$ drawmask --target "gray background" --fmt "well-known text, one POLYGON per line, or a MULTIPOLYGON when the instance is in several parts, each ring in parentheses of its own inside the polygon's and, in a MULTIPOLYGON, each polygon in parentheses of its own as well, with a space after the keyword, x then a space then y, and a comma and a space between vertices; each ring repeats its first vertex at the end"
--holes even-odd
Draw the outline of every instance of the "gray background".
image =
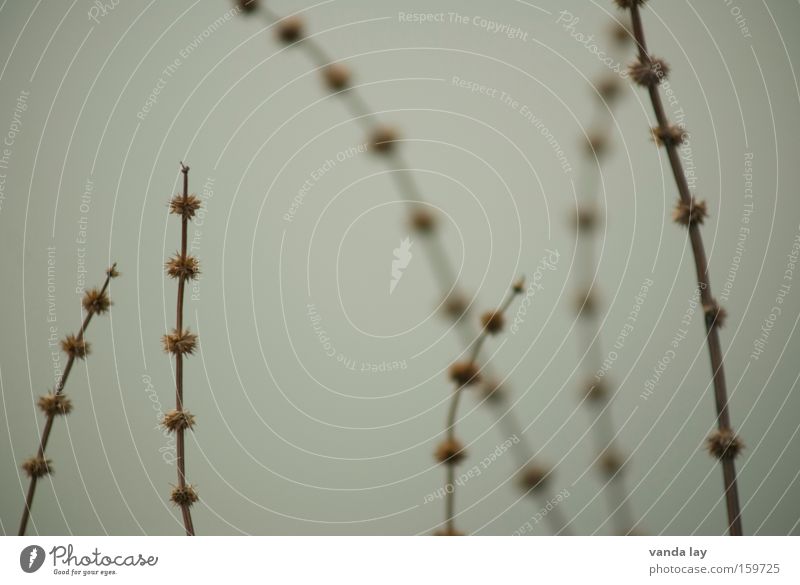
MULTIPOLYGON (((0 472, 0 531, 15 533, 24 495, 18 464, 34 451, 41 421, 34 399, 55 383, 49 327, 61 338, 80 323, 78 222, 85 216, 87 286, 99 281, 112 259, 124 275, 112 285, 113 312, 91 324, 93 353, 68 382, 76 411, 56 424, 49 449, 57 473, 39 485, 30 533, 180 534, 180 517, 166 500, 175 477, 167 440, 157 427, 157 410, 173 407, 172 370, 158 338, 174 320, 175 283, 163 277, 162 262, 178 245, 178 222, 165 205, 179 186, 178 160, 189 162, 192 189, 205 196, 207 210, 197 231, 203 274, 186 316, 201 338, 201 353, 187 365, 187 407, 199 417, 188 443, 188 475, 201 494, 194 521, 199 534, 413 534, 430 532, 443 518, 442 503, 424 501, 444 480, 431 455, 441 435, 450 387, 444 370, 463 347, 435 308, 440 295, 420 243, 394 294, 387 294, 392 251, 408 234, 401 197, 380 159, 364 153, 337 164, 310 189, 291 224, 282 217, 310 172, 365 139, 339 98, 327 94, 304 50, 279 46, 263 17, 234 15, 183 57, 180 52, 233 5, 224 1, 122 2, 94 22, 87 17, 93 3, 7 0, 0 5, 0 132, 7 137, 21 92, 30 92, 12 144, 0 212, 2 255, 0 472), (383 373, 350 371, 324 353, 307 314, 307 303, 314 303, 337 353, 360 363, 405 360, 407 369, 383 373), (165 66, 181 61, 146 117, 136 119, 165 66), (54 322, 48 322, 48 251, 54 246, 54 322), (88 180, 93 188, 88 207, 80 208, 88 180)), ((572 284, 581 275, 569 222, 580 183, 595 163, 586 157, 582 139, 597 109, 591 81, 608 70, 556 20, 564 7, 580 18, 574 29, 607 45, 613 2, 402 2, 402 11, 459 12, 469 24, 398 22, 398 2, 271 2, 280 15, 302 10, 311 31, 334 58, 347 59, 366 102, 408 140, 401 147, 428 200, 442 210, 444 241, 477 308, 494 307, 515 274, 532 273, 547 247, 560 252, 518 333, 486 344, 496 369, 508 375, 517 415, 528 427, 523 438, 556 468, 553 486, 571 492, 562 508, 577 533, 610 533, 602 480, 592 469, 591 416, 579 404, 579 345, 572 284), (453 75, 497 88, 529 107, 551 131, 575 170, 565 174, 547 141, 517 111, 500 101, 453 86, 453 75), (510 39, 472 24, 474 15, 521 27, 527 39, 510 39)), ((794 62, 800 54, 800 7, 796 2, 738 2, 750 39, 738 27, 731 2, 653 1, 643 13, 651 50, 672 64, 671 85, 686 113, 699 196, 708 199, 712 216, 703 229, 718 297, 733 260, 745 206, 744 153, 753 153, 754 206, 739 269, 725 305, 731 315, 723 334, 734 424, 748 446, 739 462, 746 533, 797 534, 800 512, 797 367, 799 291, 791 287, 759 360, 750 355, 775 302, 800 223, 797 189, 800 112, 794 62)), ((606 347, 622 326, 643 281, 654 279, 641 314, 609 376, 618 392, 613 406, 621 448, 632 457, 626 472, 631 502, 643 533, 718 534, 725 530, 720 470, 702 448, 714 419, 703 327, 697 319, 648 400, 639 397, 690 303, 694 271, 685 233, 670 221, 675 189, 663 155, 647 137, 652 115, 645 93, 626 84, 614 123, 613 152, 601 171, 607 219, 597 250, 606 347)), ((458 490, 459 527, 473 534, 511 534, 537 513, 541 503, 519 496, 512 457, 504 456, 458 490)), ((472 395, 463 404, 458 430, 476 463, 507 438, 472 395)))

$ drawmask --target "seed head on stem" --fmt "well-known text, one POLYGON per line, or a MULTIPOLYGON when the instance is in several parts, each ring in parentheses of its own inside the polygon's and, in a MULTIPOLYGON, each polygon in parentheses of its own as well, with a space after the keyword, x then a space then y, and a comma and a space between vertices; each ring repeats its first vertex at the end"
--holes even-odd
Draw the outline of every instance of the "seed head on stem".
POLYGON ((71 334, 61 341, 61 347, 68 357, 62 374, 53 392, 40 397, 37 404, 47 418, 39 442, 37 454, 24 462, 21 467, 29 477, 29 483, 18 531, 19 536, 25 535, 35 494, 38 479, 53 472, 51 461, 45 457, 46 450, 56 417, 69 414, 72 410, 72 401, 63 393, 76 359, 83 359, 89 354, 89 345, 85 339, 86 332, 95 314, 103 314, 108 312, 111 302, 107 294, 111 280, 119 275, 115 263, 106 270, 105 283, 98 289, 91 289, 85 293, 82 300, 85 316, 77 334, 71 334))
MULTIPOLYGON (((720 314, 711 291, 708 261, 700 229, 703 220, 706 216, 706 204, 694 200, 676 144, 669 139, 664 144, 679 197, 679 203, 674 216, 677 222, 687 226, 702 304, 706 310, 706 340, 710 357, 717 425, 717 431, 709 441, 709 451, 720 460, 723 474, 723 484, 728 522, 728 531, 731 536, 743 535, 736 468, 734 460, 742 444, 732 429, 722 347, 719 334, 720 314)), ((665 63, 651 56, 648 50, 640 8, 643 3, 639 0, 616 0, 619 6, 630 11, 632 26, 639 56, 631 70, 634 80, 647 88, 657 123, 663 135, 668 135, 670 124, 657 85, 668 73, 665 63)))

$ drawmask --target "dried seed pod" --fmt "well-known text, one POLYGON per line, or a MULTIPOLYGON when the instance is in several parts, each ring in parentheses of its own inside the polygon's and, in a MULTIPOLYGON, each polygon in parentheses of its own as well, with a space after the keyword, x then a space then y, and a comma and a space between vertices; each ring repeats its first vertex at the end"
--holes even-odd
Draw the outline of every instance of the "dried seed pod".
POLYGON ((615 99, 620 94, 622 87, 618 77, 614 76, 608 76, 600 80, 596 83, 595 87, 600 97, 604 100, 609 102, 615 99))
POLYGON ((603 402, 608 396, 608 392, 604 382, 601 380, 593 377, 586 386, 585 389, 585 393, 586 399, 592 402, 603 402))
POLYGON ((327 85, 332 91, 339 91, 349 86, 350 83, 351 73, 348 67, 340 63, 333 63, 325 67, 323 74, 327 85))
POLYGON ((614 450, 609 447, 602 455, 598 461, 599 464, 604 473, 609 476, 614 476, 621 471, 624 463, 623 458, 614 450))
POLYGON ((575 301, 576 309, 579 315, 590 315, 594 313, 596 309, 596 294, 590 289, 578 294, 575 301))
POLYGON ((712 299, 711 302, 703 306, 705 315, 706 323, 709 328, 714 327, 723 327, 727 316, 727 312, 725 308, 721 307, 715 299, 712 299))
POLYGON ((606 151, 608 142, 605 136, 600 134, 594 134, 590 134, 587 138, 586 145, 587 153, 591 156, 601 157, 606 151))
POLYGON ((622 9, 629 9, 635 6, 641 6, 645 4, 646 0, 613 0, 618 7, 622 9))
POLYGON ((90 344, 84 340, 79 338, 72 334, 68 334, 61 342, 61 349, 71 357, 81 359, 85 358, 90 352, 90 344))
POLYGON ((673 218, 675 222, 687 226, 703 223, 705 218, 708 217, 706 202, 693 199, 688 203, 681 199, 678 202, 673 213, 673 218))
POLYGON ((629 72, 633 80, 639 85, 645 87, 652 87, 657 85, 668 77, 669 67, 665 61, 659 58, 652 57, 643 60, 640 56, 634 63, 629 66, 629 72))
POLYGON ((112 303, 111 302, 106 291, 98 288, 92 288, 84 293, 82 304, 86 311, 96 314, 102 314, 108 311, 112 303))
POLYGON ((193 195, 189 195, 185 197, 182 195, 177 195, 170 200, 170 213, 180 215, 185 219, 190 220, 194 217, 196 213, 202 206, 200 199, 193 195))
POLYGON ((199 499, 196 491, 193 486, 188 484, 182 487, 180 485, 173 488, 170 498, 173 503, 181 507, 189 507, 199 499))
POLYGON ((187 330, 179 332, 174 328, 170 333, 162 337, 164 351, 176 355, 189 355, 193 354, 196 348, 197 340, 197 335, 191 333, 187 330))
POLYGON ((613 24, 611 35, 614 41, 619 45, 626 45, 633 40, 633 36, 628 25, 618 21, 613 24))
POLYGON ((295 15, 282 19, 277 26, 276 33, 279 39, 285 43, 289 44, 294 43, 301 39, 303 35, 303 19, 299 16, 295 15))
POLYGON ((680 145, 685 140, 686 134, 685 130, 679 126, 670 124, 664 128, 658 126, 651 128, 651 136, 654 142, 659 146, 664 145, 680 145))
POLYGON ((467 299, 459 293, 453 291, 444 302, 443 307, 445 313, 454 320, 458 319, 465 314, 469 306, 467 299))
POLYGON ((386 154, 392 151, 399 137, 397 131, 391 127, 382 125, 374 129, 371 135, 369 143, 371 148, 377 153, 386 154))
POLYGON ((436 220, 433 214, 425 208, 420 207, 412 211, 410 218, 410 223, 412 228, 419 233, 424 234, 429 234, 433 232, 436 226, 436 220))
POLYGON ((168 432, 175 432, 188 429, 191 430, 195 423, 195 417, 189 411, 173 409, 164 414, 161 424, 168 432))
POLYGON ((519 481, 522 488, 526 491, 532 491, 543 488, 549 478, 549 470, 541 466, 534 464, 530 464, 522 471, 519 477, 519 481))
POLYGON ((706 442, 709 453, 720 460, 733 459, 740 453, 744 446, 740 438, 730 429, 725 428, 714 431, 708 438, 706 442))
POLYGON ((572 219, 576 228, 581 231, 587 231, 591 230, 596 226, 598 215, 597 210, 587 204, 577 206, 576 212, 572 219))
POLYGON ((461 443, 455 439, 447 439, 440 443, 435 452, 435 457, 440 463, 444 463, 450 465, 454 465, 460 462, 467 455, 461 443))
POLYGON ((237 4, 240 12, 247 13, 252 13, 256 11, 259 7, 259 0, 237 0, 237 4))
POLYGON ((478 367, 474 362, 468 361, 463 361, 452 364, 449 371, 450 378, 460 386, 465 386, 475 384, 480 381, 480 372, 478 367))
POLYGON ((505 319, 503 313, 499 309, 494 311, 486 311, 481 317, 481 324, 488 333, 494 335, 502 331, 505 323, 505 319))
POLYGON ((165 264, 165 268, 168 275, 173 278, 182 278, 192 280, 196 278, 200 273, 199 262, 197 258, 191 255, 183 256, 177 251, 165 264))
POLYGON ((70 413, 72 409, 72 404, 70 399, 64 394, 58 394, 50 393, 39 397, 37 404, 41 411, 49 416, 66 415, 70 413))
POLYGON ((53 473, 52 464, 51 460, 41 457, 35 456, 26 460, 21 467, 30 478, 39 478, 47 475, 53 473))
POLYGON ((486 401, 499 402, 503 397, 503 388, 501 384, 495 380, 488 380, 490 381, 483 382, 480 387, 480 391, 486 401))

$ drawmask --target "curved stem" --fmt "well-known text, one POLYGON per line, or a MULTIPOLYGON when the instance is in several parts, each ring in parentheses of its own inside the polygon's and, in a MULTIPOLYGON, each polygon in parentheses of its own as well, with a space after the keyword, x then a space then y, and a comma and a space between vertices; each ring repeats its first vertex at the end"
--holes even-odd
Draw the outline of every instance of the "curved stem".
MULTIPOLYGON (((451 461, 446 463, 446 486, 452 486, 451 490, 445 489, 445 525, 447 534, 454 534, 455 498, 455 464, 451 461)), ((446 436, 448 440, 455 440, 455 432, 458 407, 462 391, 467 384, 460 384, 455 389, 451 398, 446 421, 446 436)), ((468 362, 471 366, 475 366, 481 349, 489 334, 488 328, 484 327, 476 339, 469 354, 468 362)), ((503 303, 497 312, 504 314, 513 300, 520 291, 515 286, 507 295, 503 303)))
MULTIPOLYGON (((723 356, 719 337, 718 324, 706 318, 706 336, 711 364, 718 429, 723 430, 731 430, 727 390, 723 364, 723 356)), ((728 522, 728 531, 731 536, 739 536, 743 534, 734 457, 723 457, 721 461, 723 475, 728 522)), ((707 257, 699 227, 695 222, 689 225, 689 236, 695 263, 696 274, 701 301, 704 306, 710 306, 715 302, 711 292, 707 257)), ((665 146, 681 201, 687 205, 692 203, 691 192, 682 165, 676 142, 667 139, 665 146)), ((630 9, 635 40, 638 46, 639 56, 642 63, 651 63, 651 58, 648 51, 639 7, 636 2, 631 2, 630 9)), ((669 129, 669 123, 657 85, 651 85, 647 88, 659 128, 665 132, 669 129)))

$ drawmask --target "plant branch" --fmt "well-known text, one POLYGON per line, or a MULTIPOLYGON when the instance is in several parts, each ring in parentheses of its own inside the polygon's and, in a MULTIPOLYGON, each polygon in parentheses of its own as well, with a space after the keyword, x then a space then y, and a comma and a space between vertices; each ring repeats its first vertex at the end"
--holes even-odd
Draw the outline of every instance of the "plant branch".
POLYGON ((666 150, 679 194, 680 200, 676 216, 677 220, 688 225, 689 237, 695 264, 697 281, 701 299, 706 315, 706 337, 710 356, 718 430, 709 439, 709 449, 720 461, 722 466, 728 522, 728 531, 731 536, 739 536, 743 533, 735 464, 734 459, 741 447, 739 439, 732 431, 719 331, 724 314, 711 293, 708 263, 699 227, 705 213, 705 204, 694 201, 682 165, 678 149, 680 142, 668 120, 658 88, 666 73, 661 61, 653 59, 648 51, 639 6, 643 0, 627 0, 623 4, 630 9, 635 40, 638 46, 639 63, 634 66, 656 75, 656 79, 651 75, 647 88, 658 125, 656 129, 666 150))

